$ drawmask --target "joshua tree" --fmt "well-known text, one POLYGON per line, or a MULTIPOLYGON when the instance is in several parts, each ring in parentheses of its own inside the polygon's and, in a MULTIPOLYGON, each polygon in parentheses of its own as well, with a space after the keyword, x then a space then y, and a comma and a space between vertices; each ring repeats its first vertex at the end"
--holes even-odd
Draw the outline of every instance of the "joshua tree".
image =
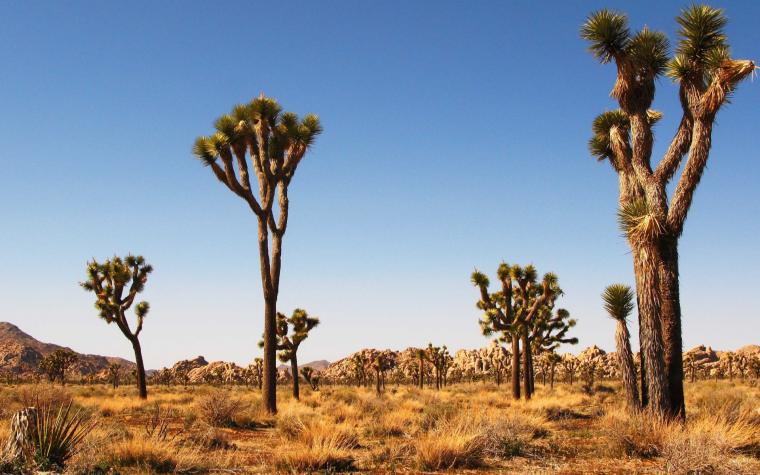
POLYGON ((590 143, 591 152, 601 160, 609 159, 620 180, 619 200, 621 221, 632 251, 639 309, 640 335, 649 403, 654 414, 685 418, 678 262, 678 244, 693 197, 708 160, 713 123, 717 113, 739 83, 756 69, 752 61, 731 59, 724 30, 726 19, 722 10, 695 4, 682 11, 676 20, 680 26, 676 55, 670 59, 668 41, 664 34, 644 28, 632 35, 625 15, 607 10, 594 12, 582 27, 581 36, 589 41, 592 54, 602 63, 616 62, 617 78, 612 93, 621 109, 603 114, 594 121, 594 135, 590 143), (662 159, 654 168, 652 163, 653 125, 662 114, 650 110, 655 94, 656 80, 665 73, 678 83, 682 115, 677 131, 662 159), (668 203, 668 185, 686 156, 689 156, 668 203))
POLYGON ((730 381, 734 380, 733 379, 733 373, 734 365, 736 358, 736 354, 730 351, 725 353, 723 359, 727 374, 730 381))
POLYGON ((96 297, 95 308, 99 311, 99 316, 109 324, 115 323, 120 330, 132 345, 135 355, 139 398, 147 399, 146 378, 139 337, 143 327, 144 320, 150 309, 148 301, 141 301, 135 305, 136 327, 132 332, 126 313, 133 304, 138 294, 142 292, 147 281, 148 276, 153 270, 152 266, 146 263, 142 256, 134 256, 130 254, 126 258, 115 257, 102 263, 93 260, 87 264, 87 280, 79 284, 86 290, 95 293, 96 297))
POLYGON ((486 337, 498 333, 500 342, 511 342, 512 366, 512 392, 515 399, 520 399, 520 341, 522 341, 523 363, 523 389, 526 399, 530 399, 532 391, 532 355, 530 341, 532 328, 539 312, 551 311, 557 296, 561 294, 556 275, 549 273, 545 274, 541 283, 537 283, 537 271, 531 264, 523 268, 502 263, 497 270, 497 276, 501 284, 501 290, 492 294, 488 293, 489 279, 479 271, 472 272, 471 282, 480 290, 480 298, 477 304, 478 308, 484 311, 484 317, 480 322, 481 330, 486 337))
POLYGON ((436 389, 439 389, 445 385, 446 372, 451 359, 446 346, 440 347, 434 347, 430 342, 427 348, 425 358, 432 363, 434 373, 436 389))
POLYGON ((281 113, 281 107, 274 99, 262 95, 249 103, 235 106, 231 112, 218 118, 214 124, 216 130, 214 135, 198 137, 192 151, 205 165, 209 166, 217 179, 236 195, 241 198, 257 217, 260 265, 264 302, 264 400, 266 409, 271 413, 276 413, 276 377, 277 328, 276 306, 279 290, 282 250, 282 240, 287 227, 289 206, 288 188, 299 164, 322 130, 318 117, 310 113, 300 120, 295 113, 281 113), (258 194, 252 186, 249 176, 249 159, 258 181, 258 194), (277 202, 277 217, 274 210, 275 197, 277 202))
POLYGON ((417 357, 419 366, 418 373, 418 384, 420 389, 423 389, 424 384, 425 368, 425 362, 427 359, 427 355, 426 350, 422 349, 416 349, 415 353, 417 357))
POLYGON ((747 372, 749 368, 749 360, 746 354, 738 353, 736 356, 736 367, 739 373, 742 380, 744 380, 747 372))
POLYGON ((369 362, 363 353, 360 352, 355 354, 351 358, 352 368, 354 373, 354 377, 356 381, 358 386, 363 386, 367 384, 367 371, 369 362))
POLYGON ((71 350, 64 348, 59 348, 41 359, 39 363, 39 370, 47 376, 50 382, 57 380, 63 385, 65 385, 65 377, 66 373, 78 360, 78 355, 71 350))
POLYGON ((690 380, 693 384, 697 378, 697 374, 700 368, 700 363, 693 354, 686 354, 683 359, 684 365, 687 371, 690 376, 690 380))
MULTIPOLYGON (((284 363, 290 362, 291 366, 291 373, 293 376, 293 396, 297 401, 300 397, 299 386, 299 374, 297 360, 297 352, 300 345, 309 335, 310 331, 321 323, 318 318, 309 317, 306 311, 302 309, 295 309, 290 317, 288 317, 281 313, 277 312, 277 346, 280 361, 284 363)), ((265 339, 258 344, 262 347, 266 347, 265 339)))
MULTIPOLYGON (((578 339, 574 337, 567 337, 567 332, 576 325, 576 320, 572 319, 568 310, 561 308, 552 313, 553 302, 549 305, 543 305, 535 318, 530 330, 530 340, 533 353, 538 355, 546 353, 551 355, 562 344, 578 344, 578 339)), ((533 375, 531 371, 531 391, 533 384, 533 375)))
POLYGON ((618 361, 627 397, 628 407, 633 410, 637 410, 641 407, 639 397, 633 355, 630 344, 630 336, 627 326, 627 320, 634 308, 634 294, 629 286, 621 284, 614 284, 607 287, 602 295, 604 306, 610 317, 616 321, 616 329, 615 338, 618 361))
POLYGON ((369 356, 370 366, 375 373, 376 383, 376 391, 377 395, 381 395, 385 388, 385 373, 394 367, 394 363, 387 352, 383 351, 377 351, 373 350, 369 356))
POLYGON ((580 362, 577 357, 567 352, 562 358, 562 365, 567 379, 570 385, 572 385, 574 380, 575 374, 579 368, 580 362))
POLYGON ((120 376, 122 371, 122 367, 117 363, 111 363, 107 368, 108 377, 111 382, 114 389, 118 388, 120 376))
POLYGON ((262 358, 257 358, 249 365, 249 369, 250 369, 255 382, 260 390, 262 389, 263 377, 263 362, 262 358))
POLYGON ((310 386, 313 391, 317 391, 319 386, 319 375, 315 374, 313 368, 307 366, 300 369, 300 373, 303 378, 310 386))
POLYGON ((556 365, 562 363, 562 357, 553 351, 552 352, 546 353, 546 357, 549 363, 550 379, 550 387, 552 390, 554 386, 556 365))
POLYGON ((752 373, 755 379, 757 380, 760 376, 760 355, 755 355, 750 358, 749 363, 749 369, 752 373))

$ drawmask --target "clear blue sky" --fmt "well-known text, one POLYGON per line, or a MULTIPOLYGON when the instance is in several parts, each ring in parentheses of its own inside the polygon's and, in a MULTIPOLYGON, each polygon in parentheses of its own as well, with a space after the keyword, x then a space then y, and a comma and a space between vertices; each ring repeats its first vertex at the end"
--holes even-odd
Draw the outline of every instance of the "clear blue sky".
MULTIPOLYGON (((474 266, 492 274, 502 259, 557 272, 567 295, 559 302, 578 318, 579 344, 613 348, 613 325, 601 311, 599 295, 606 283, 632 281, 631 259, 615 223, 617 181, 610 167, 592 160, 585 149, 593 116, 616 105, 608 98, 615 68, 596 64, 577 32, 587 13, 604 5, 629 12, 632 25, 664 30, 673 40, 678 2, 554 2, 404 2, 70 2, 7 1, 0 4, 0 250, 0 320, 11 321, 38 338, 67 345, 79 351, 132 357, 131 348, 116 329, 97 319, 90 295, 78 288, 87 259, 131 252, 143 254, 156 267, 144 296, 153 306, 142 337, 147 366, 154 368, 197 355, 246 363, 255 356, 263 324, 254 215, 190 155, 193 138, 209 131, 214 118, 263 91, 297 113, 318 112, 326 129, 292 182, 290 223, 285 240, 280 309, 287 312, 301 305, 324 322, 302 346, 301 361, 338 358, 363 346, 402 348, 431 341, 454 349, 486 345, 477 325, 476 293, 468 281, 474 266)), ((719 117, 709 167, 697 194, 681 246, 685 346, 706 343, 724 349, 759 342, 760 312, 754 298, 760 277, 760 187, 760 84, 747 82, 719 117)), ((736 57, 760 59, 760 2, 713 2, 727 8, 729 37, 736 57)), ((675 86, 663 79, 655 105, 666 114, 657 128, 657 152, 662 152, 679 118, 675 86)))

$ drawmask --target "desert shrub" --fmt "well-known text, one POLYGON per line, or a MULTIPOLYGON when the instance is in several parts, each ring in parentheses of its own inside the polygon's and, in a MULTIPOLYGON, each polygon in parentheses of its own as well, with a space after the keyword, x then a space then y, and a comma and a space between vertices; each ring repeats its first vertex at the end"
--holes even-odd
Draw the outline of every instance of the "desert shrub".
POLYGON ((303 420, 299 415, 292 412, 285 412, 280 414, 276 423, 276 427, 279 433, 286 439, 295 439, 306 430, 306 426, 303 420))
POLYGON ((415 442, 416 458, 420 469, 434 471, 455 468, 475 468, 483 465, 485 442, 485 435, 480 429, 469 424, 447 422, 439 425, 431 432, 422 436, 415 442))
POLYGON ((590 416, 576 412, 569 408, 565 407, 553 406, 549 406, 544 409, 544 412, 547 419, 551 421, 573 420, 578 419, 589 419, 590 416))
POLYGON ((239 399, 232 397, 228 391, 220 390, 200 398, 197 404, 199 418, 208 425, 214 427, 234 427, 238 425, 238 418, 245 406, 245 404, 239 399))
POLYGON ((496 416, 489 412, 475 412, 471 409, 457 412, 453 415, 449 404, 438 405, 438 410, 426 415, 431 419, 422 423, 431 429, 415 441, 414 445, 418 467, 424 470, 440 470, 452 468, 475 468, 485 465, 487 459, 503 459, 525 454, 532 441, 548 434, 543 417, 528 414, 512 413, 496 416))
POLYGON ((651 458, 660 455, 667 433, 670 429, 669 424, 657 418, 652 417, 646 413, 628 414, 624 412, 610 412, 599 421, 600 429, 609 443, 603 448, 613 456, 629 456, 643 458, 651 458))
POLYGON ((116 467, 127 467, 139 469, 153 473, 171 473, 175 471, 178 463, 173 448, 168 445, 154 441, 140 438, 123 441, 108 446, 108 451, 105 459, 98 463, 107 464, 116 467))
POLYGON ((338 472, 353 470, 355 460, 350 453, 351 449, 359 447, 358 437, 353 429, 342 425, 334 425, 321 423, 315 424, 307 424, 293 421, 288 432, 296 442, 285 446, 275 457, 275 466, 280 469, 298 472, 308 472, 317 471, 338 472))
POLYGON ((46 384, 37 384, 26 387, 23 387, 18 391, 16 401, 23 407, 53 407, 57 408, 66 406, 73 403, 73 396, 68 390, 59 386, 55 386, 46 384))
POLYGON ((395 410, 384 414, 378 415, 369 420, 365 428, 365 434, 369 437, 377 437, 381 438, 392 437, 401 437, 410 431, 414 419, 416 419, 416 415, 407 411, 401 410, 395 410))
POLYGON ((229 438, 225 433, 214 427, 207 427, 207 428, 191 434, 184 440, 191 445, 208 450, 228 450, 235 449, 236 445, 230 442, 229 438))
POLYGON ((453 404, 448 402, 439 402, 423 406, 421 415, 418 424, 420 431, 427 432, 436 428, 438 424, 449 420, 452 418, 459 412, 457 407, 453 404))

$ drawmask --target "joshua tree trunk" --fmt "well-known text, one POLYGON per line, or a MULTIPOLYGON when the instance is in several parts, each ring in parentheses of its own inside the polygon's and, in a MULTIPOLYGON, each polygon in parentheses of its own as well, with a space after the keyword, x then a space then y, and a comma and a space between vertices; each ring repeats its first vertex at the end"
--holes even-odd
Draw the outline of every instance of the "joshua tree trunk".
POLYGON ((553 389, 554 385, 555 369, 555 365, 553 362, 551 366, 550 379, 550 389, 554 390, 553 389))
POLYGON ((381 374, 379 370, 376 370, 376 392, 378 396, 381 394, 381 374))
POLYGON ((641 349, 643 361, 647 376, 646 380, 647 384, 649 402, 648 406, 655 415, 663 417, 670 412, 667 378, 664 369, 663 345, 661 323, 658 317, 660 310, 657 259, 658 249, 656 245, 648 242, 640 242, 633 251, 638 254, 639 260, 636 275, 637 289, 640 289, 639 302, 639 311, 641 323, 641 349))
POLYGON ((512 339, 512 371, 511 378, 513 399, 519 400, 521 396, 520 385, 520 355, 519 340, 517 334, 513 334, 512 339))
POLYGON ((423 390, 424 380, 424 361, 422 357, 420 355, 419 362, 419 388, 423 390))
POLYGON ((293 376, 293 396, 295 400, 300 400, 299 381, 299 374, 298 370, 297 357, 295 352, 293 352, 291 360, 291 369, 293 376))
POLYGON ((528 331, 527 326, 523 325, 522 334, 523 356, 523 390, 525 399, 530 401, 531 397, 530 370, 530 346, 528 340, 528 331))
POLYGON ((661 251, 662 259, 659 270, 662 301, 662 316, 665 370, 667 374, 672 415, 681 419, 685 419, 685 404, 683 384, 684 375, 683 358, 679 280, 677 238, 672 237, 661 238, 661 251))
POLYGON ((268 298, 265 297, 265 317, 264 340, 264 353, 263 358, 264 362, 263 377, 263 400, 267 411, 272 414, 276 413, 276 386, 277 380, 276 357, 276 299, 268 298))
POLYGON ((135 337, 130 339, 134 350, 137 369, 137 382, 139 393, 139 397, 142 399, 147 399, 147 393, 145 371, 141 350, 141 347, 138 338, 135 337))
POLYGON ((626 392, 629 408, 637 411, 640 407, 636 375, 630 343, 630 335, 624 320, 617 321, 616 335, 615 336, 620 368, 623 377, 623 381, 626 392))

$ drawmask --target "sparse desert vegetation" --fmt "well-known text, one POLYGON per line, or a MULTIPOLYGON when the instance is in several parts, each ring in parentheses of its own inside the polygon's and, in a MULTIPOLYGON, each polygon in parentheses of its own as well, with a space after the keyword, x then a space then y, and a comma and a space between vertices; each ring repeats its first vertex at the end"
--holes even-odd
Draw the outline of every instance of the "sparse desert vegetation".
MULTIPOLYGON (((489 382, 459 383, 439 390, 392 384, 379 396, 372 387, 328 386, 319 391, 302 388, 300 401, 280 390, 279 411, 274 417, 265 410, 260 392, 243 386, 215 387, 206 385, 153 387, 150 401, 141 400, 135 388, 113 388, 105 384, 92 386, 70 385, 65 388, 43 384, 3 387, 0 391, 4 418, 25 406, 28 397, 46 398, 53 404, 73 401, 72 408, 84 415, 89 431, 66 465, 66 473, 204 473, 222 470, 229 473, 291 473, 359 471, 363 473, 476 472, 543 473, 757 473, 760 469, 760 388, 755 381, 704 380, 685 384, 690 411, 685 425, 628 412, 623 388, 617 381, 599 380, 590 395, 578 384, 555 383, 554 389, 538 383, 532 400, 512 400, 509 388, 489 382)), ((5 437, 9 429, 5 422, 0 435, 5 437)))
MULTIPOLYGON (((425 134, 436 128, 438 139, 425 142, 425 152, 433 157, 447 147, 457 160, 473 160, 457 171, 456 181, 441 180, 447 166, 418 165, 413 154, 402 167, 389 160, 382 168, 396 172, 392 184, 414 194, 405 195, 385 184, 376 188, 372 203, 355 203, 357 215, 331 209, 333 205, 310 211, 311 223, 294 226, 298 238, 293 244, 299 261, 316 254, 311 244, 334 260, 314 272, 283 265, 283 242, 291 215, 290 196, 298 196, 297 203, 312 203, 331 193, 342 202, 352 201, 360 186, 348 193, 327 180, 340 174, 328 164, 319 170, 323 183, 290 190, 297 168, 303 174, 315 173, 310 163, 320 156, 314 149, 324 132, 321 119, 316 115, 285 112, 278 101, 264 93, 234 106, 213 121, 208 133, 190 144, 188 123, 180 135, 154 123, 151 130, 166 138, 187 137, 185 156, 193 155, 218 184, 244 203, 255 218, 246 224, 257 228, 228 228, 215 219, 233 215, 217 213, 216 196, 196 182, 176 176, 166 181, 182 183, 184 195, 200 194, 207 201, 201 208, 188 205, 190 196, 182 196, 185 220, 199 219, 201 211, 216 224, 210 227, 213 243, 205 229, 197 238, 189 227, 181 238, 202 243, 201 235, 210 241, 186 254, 178 249, 172 260, 156 256, 167 276, 153 280, 153 267, 139 254, 115 254, 110 258, 88 259, 81 287, 92 295, 97 316, 118 329, 131 345, 135 363, 121 358, 79 353, 69 348, 36 340, 11 323, 0 322, 0 450, 0 473, 22 475, 39 472, 76 474, 199 473, 263 474, 276 473, 601 473, 760 474, 760 346, 748 345, 732 351, 717 351, 701 345, 684 352, 684 345, 679 244, 710 157, 716 119, 742 84, 753 78, 758 68, 752 60, 733 55, 726 29, 728 21, 723 9, 694 4, 683 7, 675 20, 675 40, 672 44, 665 33, 645 26, 635 30, 624 12, 602 9, 589 13, 579 26, 579 42, 583 40, 591 56, 601 64, 614 66, 611 96, 615 108, 600 114, 592 121, 588 152, 600 162, 609 162, 618 181, 610 216, 616 214, 623 245, 630 253, 633 285, 622 283, 609 285, 593 297, 611 320, 600 318, 591 323, 614 333, 615 351, 609 353, 594 345, 572 354, 567 350, 578 343, 576 314, 559 306, 567 303, 588 312, 589 307, 565 297, 571 288, 576 299, 577 281, 600 278, 596 270, 603 259, 579 261, 596 271, 569 269, 559 246, 531 241, 548 233, 539 225, 551 222, 550 235, 560 235, 563 228, 585 229, 584 240, 597 243, 600 233, 589 231, 586 210, 564 222, 558 214, 544 216, 545 209, 558 209, 540 188, 520 190, 532 176, 524 172, 500 181, 497 186, 466 180, 483 178, 484 170, 495 175, 499 169, 468 149, 486 146, 488 159, 499 158, 503 149, 514 150, 516 144, 477 137, 478 129, 514 131, 519 122, 505 128, 477 125, 477 118, 487 116, 476 104, 484 101, 467 99, 467 113, 438 111, 427 105, 424 121, 406 120, 418 107, 410 104, 417 94, 408 94, 399 86, 392 116, 403 120, 375 120, 371 114, 358 121, 350 107, 338 109, 335 104, 363 104, 363 97, 348 92, 340 102, 319 97, 318 106, 325 109, 330 131, 347 126, 327 148, 330 153, 345 152, 351 139, 358 139, 372 150, 401 154, 393 147, 410 148, 393 122, 424 125, 413 129, 415 134, 425 134), (430 313, 442 314, 442 297, 452 289, 439 280, 433 284, 440 286, 426 296, 409 283, 419 277, 402 275, 410 252, 395 251, 397 259, 347 257, 356 267, 343 269, 333 261, 362 239, 354 233, 371 221, 384 222, 386 229, 372 231, 383 245, 408 239, 410 227, 396 223, 408 213, 418 226, 425 211, 414 206, 448 202, 453 195, 457 200, 438 218, 450 224, 458 218, 469 228, 467 232, 451 232, 451 240, 460 239, 458 247, 445 247, 426 258, 454 257, 460 250, 476 248, 484 236, 504 238, 504 222, 521 240, 505 243, 498 240, 497 249, 465 255, 455 268, 490 261, 493 267, 482 273, 478 266, 455 277, 464 290, 469 272, 470 298, 478 312, 470 315, 453 305, 459 315, 491 342, 477 349, 460 348, 453 337, 436 332, 455 328, 442 318, 425 327, 381 321, 389 314, 377 312, 373 305, 395 293, 356 293, 356 288, 334 279, 330 289, 312 285, 342 276, 362 283, 363 274, 377 272, 398 280, 394 291, 415 305, 440 305, 430 313), (195 313, 203 313, 203 328, 225 329, 220 345, 233 340, 228 333, 240 331, 250 344, 260 333, 260 355, 251 344, 242 367, 230 361, 208 361, 202 356, 170 364, 168 355, 186 359, 188 347, 183 332, 201 327, 195 313), (159 348, 165 368, 151 370, 143 355, 144 324, 152 308, 148 301, 140 300, 151 275, 151 289, 162 289, 160 315, 189 316, 182 321, 163 322, 148 327, 170 332, 172 348, 154 345, 146 356, 154 359, 159 348), (405 349, 364 348, 330 363, 324 360, 298 364, 320 345, 320 338, 328 331, 343 351, 356 338, 375 338, 378 330, 387 331, 391 346, 404 333, 405 349), (251 314, 251 296, 240 290, 249 284, 241 276, 251 274, 250 263, 257 253, 263 311, 261 328, 242 330, 218 324, 220 314, 240 310, 251 314), (357 314, 372 306, 376 318, 364 333, 362 323, 333 325, 326 308, 335 313, 337 307, 311 304, 320 298, 357 314), (665 77, 672 79, 671 100, 676 99, 676 123, 654 108, 656 92, 665 77), (675 134, 663 147, 655 146, 655 128, 664 126, 675 127, 675 134), (542 266, 556 266, 573 281, 569 286, 550 270, 541 274, 529 259, 543 260, 542 266), (288 317, 279 304, 303 299, 306 308, 315 309, 324 321, 298 306, 288 317), (248 242, 246 251, 235 250, 233 259, 212 254, 216 251, 230 251, 232 242, 248 242), (281 272, 299 277, 289 282, 288 297, 280 300, 281 272), (416 184, 433 177, 443 186, 433 195, 416 184), (454 144, 446 144, 445 138, 456 136, 443 130, 454 122, 461 133, 454 144), (344 215, 365 220, 360 226, 333 227, 344 224, 344 215), (475 197, 477 207, 464 203, 475 187, 484 194, 475 197), (389 209, 397 212, 391 218, 379 219, 372 214, 389 209), (380 141, 368 140, 369 132, 387 137, 383 148, 380 141), (495 222, 476 226, 468 213, 478 213, 482 222, 495 222), (347 127, 360 122, 365 131, 360 133, 347 127), (324 238, 327 230, 348 239, 324 238), (176 279, 183 271, 198 277, 176 279), (501 259, 503 251, 511 253, 509 263, 501 259), (631 342, 634 323, 639 336, 631 342), (200 293, 194 279, 206 288, 200 293), (466 221, 456 214, 465 209, 466 221), (450 351, 444 341, 458 347, 450 351), (176 286, 167 293, 166 283, 176 286), (491 203, 494 195, 503 202, 491 203), (551 253, 541 257, 541 248, 551 253), (179 300, 164 299, 165 294, 179 300)), ((139 239, 117 230, 124 224, 106 220, 103 213, 94 213, 96 202, 128 194, 137 204, 154 189, 167 190, 152 171, 144 173, 144 184, 133 170, 106 184, 105 175, 90 175, 86 185, 60 187, 70 192, 89 187, 90 226, 98 229, 97 238, 105 243, 88 241, 74 260, 86 261, 81 252, 121 246, 123 237, 160 255, 162 247, 149 244, 167 230, 164 221, 174 217, 170 211, 157 222, 143 217, 150 209, 135 210, 139 239)), ((297 51, 278 53, 278 47, 292 43, 305 52, 318 42, 311 38, 301 44, 293 40, 301 29, 279 24, 275 35, 256 32, 244 41, 230 42, 228 35, 236 30, 230 22, 214 35, 227 41, 224 48, 217 47, 212 55, 197 54, 194 63, 209 63, 205 69, 221 76, 229 68, 209 67, 219 57, 239 49, 253 40, 254 52, 276 53, 270 58, 250 53, 251 61, 235 61, 241 64, 251 63, 260 70, 252 76, 274 89, 266 72, 274 71, 307 88, 311 84, 331 85, 314 65, 308 67, 311 78, 289 68, 305 63, 294 58, 297 51), (280 58, 288 58, 288 68, 274 65, 280 58)), ((480 50, 486 42, 501 45, 505 53, 551 43, 520 38, 518 49, 496 37, 472 46, 468 41, 485 39, 490 31, 485 27, 476 35, 435 35, 455 37, 470 58, 474 52, 489 58, 481 63, 491 68, 496 61, 480 50)), ((531 147, 531 154, 552 155, 541 148, 564 143, 558 135, 577 124, 556 107, 552 112, 557 118, 556 137, 541 130, 540 147, 531 147)), ((49 298, 48 314, 61 315, 62 321, 76 312, 56 307, 67 301, 57 291, 45 288, 32 298, 11 296, 30 305, 40 292, 49 298)), ((209 98, 201 96, 195 90, 182 92, 182 101, 202 108, 182 107, 183 118, 209 112, 204 107, 209 98)), ((540 180, 567 196, 569 190, 586 186, 580 177, 562 174, 561 182, 544 175, 540 180)), ((536 107, 549 97, 526 91, 537 86, 540 74, 532 74, 520 96, 531 97, 531 116, 546 117, 536 107)), ((601 90, 585 75, 572 94, 557 94, 581 103, 580 89, 601 90)), ((52 269, 25 286, 27 290, 55 281, 52 269)), ((342 179, 380 175, 379 167, 371 170, 354 169, 342 179)), ((251 23, 263 32, 270 22, 260 19, 291 17, 262 14, 251 23)), ((471 76, 512 80, 516 75, 479 71, 471 76)), ((131 149, 163 155, 175 153, 159 147, 139 146, 131 149)), ((40 264, 11 262, 7 268, 24 270, 41 268, 40 264)), ((97 151, 104 146, 70 147, 60 138, 57 153, 72 148, 97 151)), ((447 91, 446 107, 461 107, 461 97, 447 91)), ((735 338, 738 329, 752 336, 751 326, 733 325, 725 326, 735 338)), ((367 55, 368 63, 380 62, 393 67, 392 58, 367 55)), ((225 101, 237 96, 225 93, 230 84, 222 77, 218 78, 225 101)), ((462 63, 461 71, 475 71, 465 65, 464 57, 451 56, 446 63, 462 63)), ((35 252, 66 240, 45 237, 45 246, 36 245, 35 252)), ((108 117, 104 129, 121 131, 122 124, 108 117)), ((545 175, 560 168, 543 165, 529 168, 545 175)), ((62 123, 60 119, 52 120, 35 112, 37 124, 62 123)), ((446 228, 425 233, 425 246, 446 228)), ((145 120, 157 115, 149 111, 150 101, 143 101, 145 120)), ((111 215, 119 215, 124 205, 109 204, 111 215)), ((299 92, 292 102, 299 108, 307 105, 299 92)), ((535 50, 523 58, 546 57, 543 51, 535 50)), ((416 70, 427 71, 427 62, 414 61, 416 70)), ((86 176, 85 167, 77 167, 71 176, 86 176)), ((499 94, 512 94, 516 87, 500 87, 499 94)), ((196 342, 207 343, 213 339, 203 332, 196 342)), ((569 68, 557 60, 555 71, 566 72, 569 68)), ((400 48, 405 54, 415 49, 414 42, 400 48)), ((717 301, 721 292, 710 287, 709 295, 717 301)), ((21 139, 25 149, 39 140, 21 139)), ((408 267, 418 270, 430 264, 418 262, 408 267)), ((384 28, 391 32, 396 22, 385 21, 384 28)), ((436 44, 436 50, 457 53, 455 48, 443 48, 436 44)), ((144 208, 163 205, 165 200, 157 200, 144 208)), ((32 201, 4 199, 0 202, 28 203, 32 201)), ((38 54, 17 54, 33 61, 38 54)), ((447 273, 428 268, 437 278, 447 273)), ((189 80, 199 74, 175 74, 189 80)), ((44 74, 24 74, 25 81, 44 74)), ((44 36, 48 25, 34 29, 44 36)), ((522 71, 537 71, 519 62, 522 71)), ((13 208, 13 216, 29 214, 13 208)), ((384 51, 393 52, 394 48, 382 43, 384 51)), ((510 29, 526 22, 511 21, 510 29)), ((568 77, 551 85, 572 82, 568 77)), ((240 77, 249 77, 251 72, 239 71, 240 77)), ((190 61, 160 62, 181 65, 190 61)), ((489 103, 489 112, 501 109, 489 103)), ((131 89, 144 91, 138 82, 131 89)), ((89 135, 100 140, 99 130, 89 135)), ((367 280, 366 286, 371 288, 376 280, 367 280)), ((170 22, 162 21, 162 27, 171 28, 170 22)), ((393 34, 383 34, 390 44, 393 34)), ((562 56, 558 49, 551 52, 558 58, 562 56)), ((118 139, 133 136, 125 131, 118 139)), ((165 42, 176 36, 167 32, 165 42)), ((71 130, 95 130, 83 126, 71 130)), ((512 104, 503 109, 513 114, 512 104)), ((745 296, 746 288, 734 293, 745 296)), ((330 355, 342 350, 331 347, 330 355)), ((240 10, 238 17, 250 19, 240 10)), ((47 132, 50 128, 28 128, 47 132)), ((414 77, 404 70, 403 78, 414 77)), ((540 128, 548 129, 544 118, 540 128)), ((342 72, 351 79, 351 70, 342 72)), ((425 24, 413 26, 422 31, 425 24)), ((461 73, 455 80, 467 79, 461 73)), ((164 84, 151 78, 151 84, 164 84)), ((117 221, 131 221, 118 216, 117 221)))

